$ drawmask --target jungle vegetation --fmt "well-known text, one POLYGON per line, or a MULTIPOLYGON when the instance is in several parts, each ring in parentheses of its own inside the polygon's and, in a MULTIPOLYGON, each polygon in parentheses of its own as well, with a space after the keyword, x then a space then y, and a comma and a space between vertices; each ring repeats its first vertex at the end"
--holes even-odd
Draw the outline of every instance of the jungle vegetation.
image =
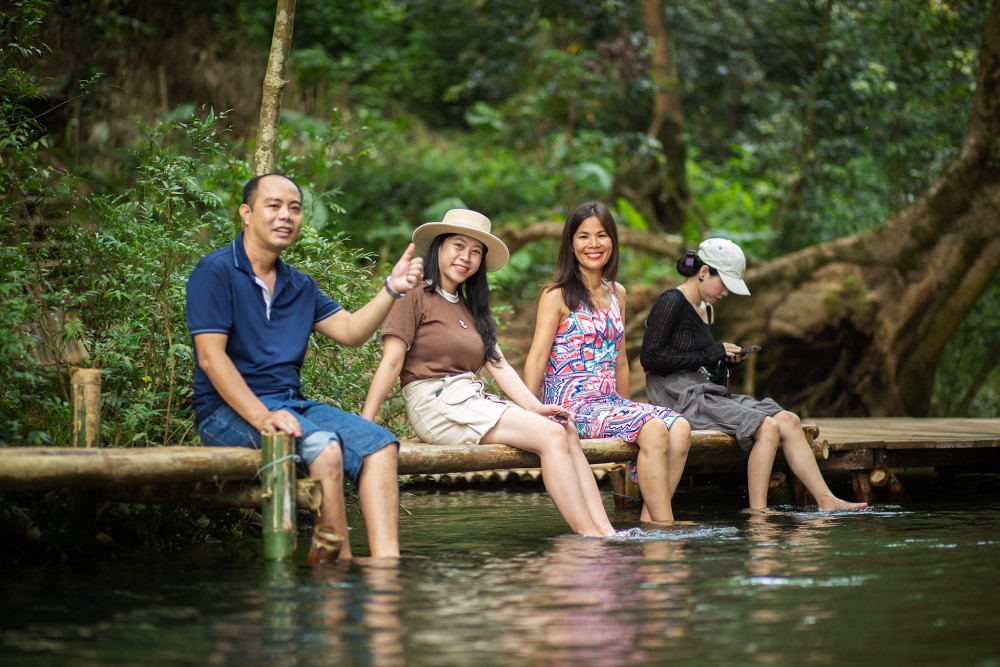
MULTIPOLYGON (((679 253, 711 234, 733 238, 749 253, 752 298, 732 297, 718 309, 726 340, 765 346, 756 364, 740 380, 808 417, 854 415, 995 416, 1000 385, 1000 209, 1000 89, 1000 2, 924 0, 688 1, 354 0, 297 3, 275 166, 305 186, 308 226, 289 259, 350 309, 377 290, 384 260, 398 256, 414 226, 458 205, 483 211, 518 250, 492 283, 503 310, 505 349, 526 351, 538 286, 553 274, 556 231, 569 208, 588 198, 610 203, 627 237, 622 281, 630 291, 629 351, 635 360, 645 310, 662 290, 679 282, 672 268, 679 253)), ((251 172, 263 77, 275 18, 275 2, 243 0, 152 2, 148 0, 7 0, 0 29, 0 444, 69 443, 68 368, 76 364, 103 368, 102 442, 110 446, 196 443, 190 403, 193 359, 184 319, 184 280, 198 258, 236 234, 239 189, 251 172)), ((316 340, 303 376, 310 395, 358 411, 379 353, 377 344, 349 351, 316 340)))

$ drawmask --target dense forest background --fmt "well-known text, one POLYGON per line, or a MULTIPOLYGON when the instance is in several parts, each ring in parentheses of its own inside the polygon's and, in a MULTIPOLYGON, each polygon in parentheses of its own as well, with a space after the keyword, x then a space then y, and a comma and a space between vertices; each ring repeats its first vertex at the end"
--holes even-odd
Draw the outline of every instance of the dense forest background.
MULTIPOLYGON (((680 281, 672 269, 678 254, 709 234, 730 237, 748 251, 753 298, 733 297, 719 306, 722 333, 739 344, 763 343, 762 358, 739 378, 745 387, 770 394, 807 416, 887 414, 994 417, 1000 388, 1000 291, 991 239, 997 237, 997 9, 986 1, 600 1, 362 1, 297 3, 276 167, 306 186, 308 227, 290 259, 350 308, 362 303, 376 290, 383 261, 399 254, 414 226, 459 205, 485 212, 516 249, 509 266, 491 278, 511 358, 526 351, 539 286, 552 277, 556 232, 568 209, 588 198, 609 202, 624 233, 622 281, 630 293, 629 350, 634 361, 645 310, 660 291, 680 281)), ((77 363, 104 368, 104 444, 174 444, 193 441, 190 402, 192 358, 183 312, 184 280, 196 260, 237 233, 238 191, 248 176, 276 5, 262 0, 6 1, 0 22, 0 295, 0 444, 69 442, 67 368, 77 363)), ((316 340, 304 379, 310 394, 357 411, 379 352, 375 343, 349 351, 316 340)), ((632 386, 641 397, 642 379, 637 367, 632 386)))

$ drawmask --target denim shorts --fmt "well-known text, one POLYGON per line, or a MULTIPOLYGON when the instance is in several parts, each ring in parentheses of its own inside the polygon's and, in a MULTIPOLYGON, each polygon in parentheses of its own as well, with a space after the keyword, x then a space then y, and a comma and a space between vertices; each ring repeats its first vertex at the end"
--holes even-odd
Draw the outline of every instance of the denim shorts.
MULTIPOLYGON (((357 415, 343 411, 321 402, 289 397, 286 393, 280 395, 258 396, 270 411, 282 409, 294 415, 302 427, 303 435, 296 439, 296 452, 307 467, 333 441, 342 448, 344 474, 357 485, 365 457, 398 440, 390 431, 357 415)), ((203 444, 207 446, 239 446, 259 449, 261 445, 260 433, 227 404, 224 404, 197 426, 203 444)))

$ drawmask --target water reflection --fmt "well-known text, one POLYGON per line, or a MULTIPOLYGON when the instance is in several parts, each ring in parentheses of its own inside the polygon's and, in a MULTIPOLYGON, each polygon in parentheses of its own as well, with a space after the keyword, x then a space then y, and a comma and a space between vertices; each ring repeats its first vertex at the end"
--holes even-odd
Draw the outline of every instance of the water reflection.
POLYGON ((533 592, 515 603, 502 607, 497 620, 505 627, 504 646, 521 662, 541 661, 558 664, 598 665, 639 663, 649 659, 640 637, 660 637, 663 642, 681 636, 686 632, 686 619, 689 615, 687 590, 680 585, 687 577, 690 568, 683 562, 683 546, 675 542, 649 542, 623 549, 619 545, 567 536, 556 539, 539 566, 523 584, 533 592))
POLYGON ((211 664, 324 665, 659 664, 671 659, 728 664, 840 664, 858 661, 859 646, 880 663, 1000 664, 994 623, 1000 611, 1000 505, 995 498, 967 507, 894 508, 842 516, 790 511, 753 515, 704 513, 695 522, 624 534, 616 540, 588 540, 565 534, 565 525, 543 495, 480 494, 411 500, 401 539, 407 554, 398 564, 358 559, 349 564, 232 563, 200 554, 165 554, 157 560, 51 568, 15 568, 0 583, 0 664, 211 664))

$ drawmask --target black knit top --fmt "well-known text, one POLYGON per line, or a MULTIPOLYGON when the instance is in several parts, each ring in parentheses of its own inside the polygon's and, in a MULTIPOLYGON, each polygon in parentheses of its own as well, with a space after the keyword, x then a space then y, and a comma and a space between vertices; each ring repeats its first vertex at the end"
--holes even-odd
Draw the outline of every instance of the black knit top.
MULTIPOLYGON (((711 326, 703 321, 695 309, 679 289, 671 288, 660 295, 647 317, 640 355, 641 364, 646 372, 663 375, 683 370, 696 370, 702 366, 709 367, 726 357, 723 343, 715 343, 711 326)), ((711 306, 707 306, 710 320, 714 322, 711 306)))

